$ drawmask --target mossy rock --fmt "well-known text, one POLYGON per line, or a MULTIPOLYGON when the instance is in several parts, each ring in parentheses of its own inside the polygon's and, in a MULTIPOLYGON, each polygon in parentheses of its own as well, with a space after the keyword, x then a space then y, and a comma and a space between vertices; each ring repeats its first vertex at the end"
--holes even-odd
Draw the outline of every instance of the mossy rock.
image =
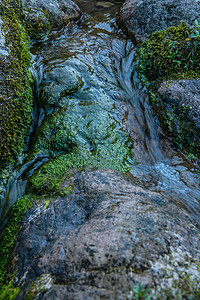
POLYGON ((14 281, 16 276, 16 271, 6 272, 12 268, 11 258, 13 247, 14 249, 15 240, 18 234, 21 227, 21 221, 26 211, 31 207, 36 198, 30 194, 19 199, 13 206, 11 210, 10 215, 9 221, 6 227, 1 235, 0 248, 1 263, 0 266, 0 300, 9 299, 15 299, 20 290, 19 286, 14 285, 14 281))
POLYGON ((41 276, 37 278, 35 282, 33 282, 29 289, 29 290, 26 295, 25 300, 37 299, 40 295, 41 294, 45 292, 49 289, 50 289, 53 283, 53 282, 52 278, 50 274, 42 274, 41 276))
POLYGON ((199 63, 200 49, 200 37, 198 37, 194 40, 191 36, 194 29, 189 28, 185 23, 181 23, 178 27, 171 27, 165 30, 159 31, 152 34, 149 37, 141 46, 138 52, 138 68, 140 75, 143 79, 147 77, 147 80, 151 82, 156 81, 161 81, 164 79, 173 79, 192 78, 196 78, 200 76, 200 67, 199 63))
POLYGON ((142 82, 148 89, 150 99, 155 111, 159 118, 162 126, 177 148, 187 153, 191 157, 200 157, 198 119, 197 123, 192 116, 200 113, 193 108, 193 112, 191 112, 191 107, 197 107, 193 98, 194 103, 185 103, 183 93, 181 97, 181 91, 176 90, 173 95, 167 87, 171 85, 170 80, 180 86, 180 90, 184 88, 187 94, 190 88, 185 87, 186 83, 183 79, 186 78, 194 79, 200 77, 200 67, 199 63, 200 47, 199 26, 197 22, 194 28, 189 28, 186 24, 182 23, 177 27, 173 27, 151 34, 148 39, 143 43, 139 49, 137 59, 139 76, 142 82), (160 92, 165 84, 164 93, 160 92))
POLYGON ((24 22, 23 22, 28 33, 31 39, 36 40, 44 38, 46 36, 47 36, 51 29, 52 25, 49 19, 49 15, 47 11, 45 10, 41 10, 34 8, 30 8, 28 9, 24 9, 23 12, 24 22))

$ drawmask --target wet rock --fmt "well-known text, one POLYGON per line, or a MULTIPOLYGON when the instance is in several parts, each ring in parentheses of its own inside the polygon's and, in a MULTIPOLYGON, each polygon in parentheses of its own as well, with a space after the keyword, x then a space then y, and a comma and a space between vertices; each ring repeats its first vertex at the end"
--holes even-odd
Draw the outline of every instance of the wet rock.
POLYGON ((164 81, 161 85, 158 91, 159 94, 167 100, 164 101, 175 102, 176 102, 180 108, 187 110, 188 110, 188 116, 190 120, 194 122, 195 126, 200 130, 200 79, 183 79, 185 80, 173 81, 164 81))
POLYGON ((131 297, 131 289, 138 282, 151 287, 154 299, 181 299, 182 295, 186 297, 192 297, 199 294, 199 261, 200 257, 199 248, 199 230, 186 212, 159 194, 147 191, 134 184, 132 177, 124 176, 119 172, 100 170, 95 171, 88 170, 80 172, 75 172, 71 178, 74 188, 70 195, 63 197, 56 197, 45 209, 41 209, 39 214, 36 206, 26 214, 23 220, 22 229, 17 239, 14 251, 17 273, 17 280, 23 287, 17 299, 23 299, 32 287, 38 287, 37 282, 44 278, 48 286, 41 290, 40 299, 123 299, 131 297))
POLYGON ((124 4, 121 8, 120 13, 119 20, 122 25, 128 32, 131 35, 135 38, 137 42, 141 42, 147 39, 148 35, 156 31, 162 30, 172 26, 178 26, 180 22, 184 22, 190 26, 194 26, 195 19, 200 21, 200 1, 186 0, 126 0, 124 4))
POLYGON ((70 0, 58 0, 54 1, 42 0, 23 0, 22 5, 26 23, 29 31, 33 31, 35 36, 40 35, 45 32, 47 32, 52 25, 55 27, 59 27, 67 23, 71 20, 76 20, 80 18, 81 12, 77 4, 70 0))
POLYGON ((200 124, 199 120, 200 114, 200 79, 183 79, 185 80, 165 81, 163 82, 157 92, 155 109, 157 110, 160 120, 168 134, 180 149, 185 148, 190 158, 197 159, 199 158, 200 148, 200 124))
MULTIPOLYGON (((113 95, 117 88, 112 79, 106 81, 93 69, 93 65, 88 65, 82 58, 81 60, 71 56, 70 52, 65 52, 67 47, 58 48, 56 56, 53 60, 50 53, 45 53, 45 62, 42 66, 43 72, 43 76, 40 83, 40 88, 38 92, 40 109, 45 112, 46 116, 43 121, 42 126, 39 128, 32 151, 34 155, 41 154, 54 155, 67 154, 71 153, 70 160, 74 160, 77 155, 77 149, 79 153, 78 157, 82 156, 82 165, 92 160, 92 165, 100 163, 102 168, 113 168, 122 171, 133 163, 133 156, 130 149, 132 145, 128 135, 123 129, 122 122, 119 122, 120 118, 120 114, 116 108, 115 99, 113 95)), ((97 53, 92 59, 96 58, 97 53)), ((109 59, 106 60, 110 63, 109 59)))
POLYGON ((66 105, 67 99, 65 102, 64 99, 76 93, 82 87, 84 83, 81 75, 74 67, 68 66, 64 64, 59 64, 57 65, 53 65, 45 69, 44 75, 42 80, 40 92, 41 96, 41 101, 40 105, 45 108, 46 113, 48 113, 48 109, 51 110, 54 106, 54 108, 58 106, 62 107, 66 105))

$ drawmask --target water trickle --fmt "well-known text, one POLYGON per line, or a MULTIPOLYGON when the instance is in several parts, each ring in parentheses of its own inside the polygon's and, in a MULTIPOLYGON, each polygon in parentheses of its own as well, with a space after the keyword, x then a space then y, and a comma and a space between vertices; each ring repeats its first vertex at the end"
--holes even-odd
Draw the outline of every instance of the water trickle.
POLYGON ((51 155, 57 155, 73 151, 74 145, 104 159, 109 156, 118 163, 122 163, 128 156, 127 148, 123 149, 124 143, 134 153, 137 163, 133 162, 131 173, 137 180, 139 185, 162 194, 183 207, 191 213, 198 223, 200 223, 200 176, 199 170, 172 149, 166 139, 159 137, 160 130, 158 122, 153 114, 146 94, 143 90, 138 79, 134 60, 135 54, 135 47, 131 41, 125 37, 116 25, 117 11, 122 3, 115 1, 103 1, 95 2, 84 0, 86 1, 76 1, 84 13, 82 19, 77 23, 72 23, 58 32, 53 32, 47 41, 33 45, 32 52, 34 56, 33 73, 35 80, 35 93, 36 99, 35 120, 31 134, 30 151, 24 164, 18 168, 17 175, 13 176, 1 201, 1 217, 4 224, 6 214, 10 207, 25 190, 26 179, 32 175, 51 155), (127 142, 129 138, 133 144, 127 142))

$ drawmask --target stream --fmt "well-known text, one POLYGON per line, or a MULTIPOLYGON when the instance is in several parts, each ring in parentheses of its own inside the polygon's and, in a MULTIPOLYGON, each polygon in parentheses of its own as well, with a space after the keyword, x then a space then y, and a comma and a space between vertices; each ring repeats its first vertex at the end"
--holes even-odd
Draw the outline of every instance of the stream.
POLYGON ((176 203, 188 211, 200 225, 200 175, 199 168, 194 164, 186 159, 180 152, 176 151, 162 132, 157 119, 153 114, 147 95, 140 85, 134 60, 136 50, 132 41, 125 36, 116 24, 117 13, 122 3, 117 1, 81 1, 76 1, 83 13, 82 19, 75 23, 70 23, 59 31, 53 31, 48 39, 32 46, 33 64, 32 72, 35 80, 35 100, 34 121, 30 136, 29 152, 24 162, 19 165, 13 173, 1 197, 0 228, 4 226, 7 220, 10 208, 17 199, 24 194, 27 181, 43 163, 47 162, 52 157, 72 151, 75 146, 85 151, 89 151, 104 160, 108 158, 109 164, 124 164, 125 157, 131 165, 131 173, 140 186, 159 193, 176 203), (134 156, 132 161, 126 149, 130 149, 134 156))

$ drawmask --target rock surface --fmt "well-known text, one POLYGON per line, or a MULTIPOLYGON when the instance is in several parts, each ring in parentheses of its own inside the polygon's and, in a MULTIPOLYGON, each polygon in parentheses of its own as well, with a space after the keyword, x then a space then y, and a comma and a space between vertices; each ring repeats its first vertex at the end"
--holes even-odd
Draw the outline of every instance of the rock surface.
POLYGON ((180 24, 180 22, 185 22, 190 26, 194 26, 195 19, 200 21, 200 1, 198 0, 195 1, 191 0, 126 0, 120 11, 119 22, 125 27, 129 34, 131 34, 135 38, 137 42, 141 42, 145 40, 148 36, 150 34, 156 31, 162 30, 172 26, 176 26, 180 24))
POLYGON ((5 45, 5 38, 3 34, 3 22, 1 18, 0 21, 0 60, 4 60, 9 54, 10 50, 8 46, 5 45))
POLYGON ((188 109, 188 115, 190 119, 191 120, 195 123, 196 127, 200 130, 200 79, 183 79, 185 80, 173 81, 164 81, 161 85, 158 91, 158 93, 164 97, 165 98, 174 102, 175 101, 177 102, 179 106, 183 108, 188 109))
POLYGON ((67 23, 71 20, 76 20, 81 17, 81 12, 77 4, 70 0, 58 0, 54 1, 42 0, 23 0, 22 5, 25 17, 27 22, 31 22, 38 23, 38 27, 41 26, 41 22, 48 22, 48 18, 49 16, 50 21, 52 25, 57 27, 61 26, 65 23, 67 23), (48 17, 47 16, 48 13, 48 17))
POLYGON ((125 176, 118 172, 101 170, 93 171, 88 170, 75 173, 64 185, 74 184, 74 188, 71 194, 62 198, 57 197, 46 207, 40 203, 25 215, 21 231, 18 237, 14 251, 14 255, 17 269, 17 277, 23 288, 17 299, 24 299, 25 295, 36 295, 34 299, 90 299, 124 299, 133 297, 130 291, 137 282, 151 286, 154 299, 182 299, 183 295, 187 296, 198 297, 200 290, 199 281, 200 271, 198 267, 200 256, 200 232, 188 215, 173 203, 158 194, 144 190, 135 184, 131 176, 125 176))

